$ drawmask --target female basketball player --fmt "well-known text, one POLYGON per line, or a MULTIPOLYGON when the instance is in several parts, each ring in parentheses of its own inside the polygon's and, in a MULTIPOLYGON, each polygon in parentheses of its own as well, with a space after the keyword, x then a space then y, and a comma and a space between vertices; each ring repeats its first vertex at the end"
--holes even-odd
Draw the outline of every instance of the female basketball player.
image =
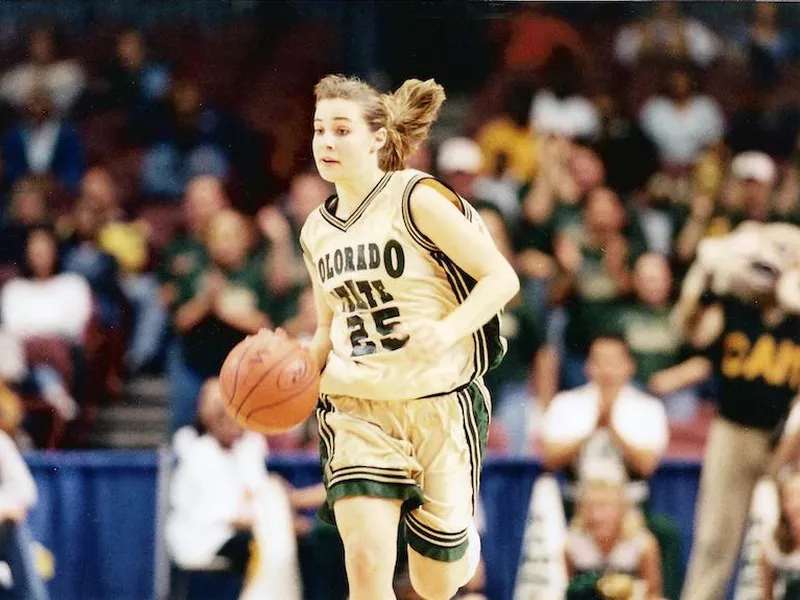
POLYGON ((494 245, 473 208, 452 191, 426 173, 403 169, 406 160, 426 137, 446 95, 434 81, 407 80, 394 94, 382 94, 356 79, 328 75, 316 85, 313 152, 321 177, 335 184, 336 193, 313 212, 300 232, 305 259, 312 280, 318 324, 310 349, 322 367, 321 396, 317 412, 327 497, 327 517, 334 518, 344 542, 351 600, 384 600, 394 598, 392 587, 398 526, 403 525, 409 552, 409 573, 416 592, 428 600, 449 599, 469 580, 480 558, 480 544, 472 523, 491 405, 481 376, 502 358, 506 343, 500 338, 498 313, 520 288, 515 272, 494 245))

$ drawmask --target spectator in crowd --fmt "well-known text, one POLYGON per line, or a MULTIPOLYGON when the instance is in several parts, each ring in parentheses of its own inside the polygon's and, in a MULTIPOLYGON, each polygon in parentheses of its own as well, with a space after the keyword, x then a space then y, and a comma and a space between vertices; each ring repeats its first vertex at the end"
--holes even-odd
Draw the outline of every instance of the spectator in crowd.
POLYGON ((579 32, 569 23, 555 16, 546 14, 542 5, 526 4, 503 25, 509 29, 504 51, 504 65, 509 70, 527 74, 534 73, 546 65, 556 50, 565 49, 577 56, 583 56, 587 50, 579 32))
POLYGON ((647 100, 640 112, 640 125, 656 145, 662 166, 668 169, 684 169, 696 162, 703 150, 722 141, 724 134, 724 119, 720 108, 714 99, 697 91, 695 81, 689 69, 682 67, 673 68, 667 75, 664 92, 647 100))
POLYGON ((775 90, 760 86, 751 79, 745 79, 740 89, 740 100, 731 117, 725 141, 730 151, 737 154, 747 151, 760 151, 781 162, 791 158, 796 151, 798 136, 800 132, 800 109, 795 102, 789 101, 775 90))
POLYGON ((520 190, 523 201, 521 218, 514 229, 514 246, 519 256, 518 268, 525 281, 525 291, 528 302, 532 302, 537 312, 544 315, 547 302, 549 280, 555 275, 557 265, 554 259, 554 241, 558 230, 579 229, 581 216, 581 201, 594 189, 602 185, 604 174, 603 164, 596 154, 584 147, 574 145, 568 137, 552 135, 542 140, 540 170, 534 182, 526 189, 520 190))
POLYGON ((555 256, 560 268, 550 287, 550 301, 552 306, 565 306, 568 320, 564 334, 564 359, 562 372, 563 386, 569 389, 585 383, 584 364, 589 348, 589 342, 612 315, 616 306, 631 290, 631 269, 636 259, 645 250, 626 234, 627 218, 625 210, 616 194, 607 188, 597 188, 587 196, 581 224, 578 228, 564 228, 556 234, 555 256))
POLYGON ((160 258, 158 270, 162 303, 169 309, 174 309, 178 295, 178 291, 183 279, 192 275, 204 268, 207 257, 205 246, 205 241, 210 222, 220 212, 231 204, 221 179, 210 176, 198 176, 190 181, 185 190, 183 201, 183 211, 184 231, 177 236, 164 251, 160 258))
POLYGON ((464 198, 473 201, 478 199, 492 203, 500 209, 505 217, 512 222, 516 221, 519 213, 518 184, 507 176, 507 158, 498 156, 498 162, 487 175, 482 174, 483 156, 479 145, 473 139, 462 137, 456 137, 445 140, 440 146, 437 157, 437 171, 443 182, 450 186, 464 198))
POLYGON ((151 110, 146 111, 130 125, 133 132, 147 147, 142 166, 142 189, 146 196, 171 199, 180 197, 189 181, 198 175, 210 175, 225 180, 236 177, 245 184, 254 184, 262 170, 260 142, 241 120, 207 104, 198 82, 188 78, 176 78, 172 83, 166 102, 151 110))
POLYGON ((644 189, 649 179, 658 169, 659 165, 656 147, 651 139, 642 129, 637 122, 624 112, 618 95, 607 90, 595 95, 594 102, 599 114, 599 128, 590 141, 592 149, 597 153, 604 166, 607 185, 623 197, 627 197, 636 192, 644 189))
POLYGON ((722 51, 722 46, 716 35, 700 21, 682 16, 679 2, 662 0, 653 4, 653 13, 650 17, 622 27, 615 37, 614 44, 614 57, 623 65, 631 67, 647 59, 664 60, 688 60, 701 67, 708 67, 722 51))
POLYGON ((465 199, 472 200, 476 199, 476 191, 475 186, 480 176, 483 163, 483 158, 480 148, 471 138, 455 137, 444 141, 438 149, 436 163, 437 172, 444 182, 465 199))
POLYGON ((488 174, 494 171, 501 160, 507 161, 507 175, 520 185, 533 180, 536 175, 538 163, 538 140, 529 124, 529 113, 534 91, 531 83, 524 80, 514 83, 507 93, 505 110, 484 124, 476 133, 476 140, 480 147, 484 161, 483 172, 488 174))
MULTIPOLYGON (((92 297, 90 288, 85 278, 77 274, 61 272, 57 241, 51 230, 41 228, 30 231, 26 247, 26 259, 22 277, 10 280, 2 289, 0 314, 5 327, 11 333, 23 339, 31 337, 52 337, 65 340, 72 346, 81 347, 92 313, 92 297)), ((44 398, 66 419, 73 419, 77 413, 77 405, 59 372, 47 363, 31 365, 32 374, 44 398)))
POLYGON ((73 218, 73 231, 66 243, 63 261, 63 266, 66 271, 80 274, 88 281, 99 307, 100 324, 105 328, 112 329, 121 327, 124 296, 120 287, 119 264, 114 256, 100 248, 99 237, 103 224, 105 214, 101 205, 93 195, 82 195, 76 203, 73 218))
POLYGON ((220 556, 227 561, 230 570, 244 579, 251 572, 240 598, 249 600, 270 597, 298 600, 302 597, 292 512, 284 484, 267 473, 266 464, 268 450, 264 436, 242 429, 226 412, 218 378, 212 378, 204 382, 201 390, 196 424, 183 427, 174 436, 173 447, 179 461, 170 481, 170 506, 166 527, 166 539, 171 558, 181 569, 205 569, 220 556))
POLYGON ((655 600, 661 599, 661 559, 657 541, 643 523, 640 516, 631 506, 625 494, 625 486, 619 482, 596 477, 581 484, 576 512, 567 535, 565 546, 565 560, 570 581, 565 600, 582 600, 588 598, 616 597, 621 592, 626 597, 642 592, 639 597, 655 600))
POLYGON ((792 599, 800 595, 800 472, 792 469, 782 474, 777 482, 779 502, 779 518, 775 530, 768 532, 764 539, 760 557, 761 575, 761 599, 766 600, 792 599), (776 594, 779 583, 784 592, 780 595, 776 594))
POLYGON ((263 275, 263 255, 253 252, 253 231, 250 222, 239 213, 227 209, 218 213, 209 224, 206 249, 208 260, 202 269, 191 272, 181 282, 173 318, 173 325, 179 337, 182 350, 180 367, 172 375, 174 388, 172 425, 174 430, 193 421, 196 409, 195 404, 199 388, 204 380, 218 373, 228 353, 249 334, 253 334, 272 323, 271 315, 274 305, 274 298, 266 286, 263 275))
POLYGON ((736 156, 731 163, 728 183, 724 188, 718 202, 702 193, 693 197, 690 215, 676 240, 675 253, 678 260, 687 265, 694 259, 699 242, 706 236, 716 236, 725 235, 746 220, 759 222, 780 221, 798 221, 795 213, 797 198, 788 198, 789 202, 783 206, 775 201, 774 193, 777 171, 774 161, 768 156, 759 152, 746 152, 736 156))
POLYGON ((139 29, 130 27, 120 31, 115 40, 114 54, 103 75, 102 79, 93 86, 93 110, 102 107, 128 109, 143 109, 162 99, 169 89, 170 71, 166 64, 153 60, 150 56, 144 34, 139 29))
MULTIPOLYGON (((509 349, 502 363, 485 377, 494 400, 493 410, 498 421, 508 436, 509 451, 514 454, 530 452, 534 432, 542 413, 556 392, 558 385, 558 366, 556 351, 545 344, 540 318, 524 300, 521 293, 507 305, 501 324, 501 333, 508 340, 509 349)), ((475 206, 498 247, 506 258, 513 263, 514 259, 507 230, 502 216, 496 207, 490 204, 476 204, 475 206)))
POLYGON ((83 144, 78 134, 70 124, 54 113, 50 93, 46 88, 36 87, 31 90, 24 103, 25 119, 6 132, 2 140, 3 175, 6 187, 13 185, 18 179, 30 175, 43 179, 70 192, 76 192, 83 169, 83 144))
POLYGON ((44 27, 32 29, 28 39, 28 60, 0 76, 0 98, 15 107, 20 108, 27 104, 34 90, 43 88, 52 102, 55 113, 62 117, 67 115, 83 91, 86 77, 83 69, 77 61, 63 58, 61 41, 55 30, 44 27))
POLYGON ((751 74, 754 84, 759 87, 772 88, 779 81, 782 69, 787 63, 792 51, 792 41, 787 31, 781 28, 779 21, 778 4, 771 2, 758 2, 751 6, 751 13, 750 20, 737 32, 736 39, 746 53, 751 74))
POLYGON ((624 339, 616 334, 601 334, 591 344, 586 367, 589 383, 579 388, 557 394, 547 409, 541 433, 543 462, 549 470, 567 469, 568 485, 565 490, 568 515, 572 514, 572 503, 575 499, 576 485, 600 477, 626 483, 626 497, 634 505, 642 508, 648 526, 658 539, 663 559, 663 580, 667 598, 676 598, 679 593, 681 580, 680 536, 674 526, 665 519, 653 515, 646 504, 649 494, 647 480, 655 471, 667 448, 669 431, 666 413, 660 400, 639 390, 632 384, 635 362, 624 339))
POLYGON ((560 48, 552 54, 545 71, 544 78, 546 86, 535 94, 531 108, 530 121, 533 128, 543 133, 560 132, 578 139, 591 138, 597 134, 599 126, 599 116, 596 108, 590 99, 583 95, 581 75, 577 61, 571 53, 560 48))
MULTIPOLYGON (((669 264, 663 256, 651 252, 640 256, 635 263, 633 273, 633 300, 621 305, 614 319, 630 348, 636 364, 635 380, 637 385, 660 397, 664 390, 660 388, 659 374, 679 364, 686 353, 682 333, 672 317, 671 293, 672 289, 672 275, 669 264)), ((664 398, 666 410, 670 421, 688 421, 694 416, 698 407, 698 398, 695 390, 689 389, 672 394, 664 398)))
POLYGON ((37 489, 31 474, 14 442, 5 430, 0 429, 0 561, 7 563, 11 572, 12 580, 11 596, 24 600, 45 600, 49 597, 45 586, 36 568, 33 542, 26 524, 27 513, 37 502, 37 489))
POLYGON ((6 264, 21 265, 24 261, 25 245, 29 231, 33 228, 45 225, 49 222, 49 218, 44 189, 35 178, 21 178, 12 188, 9 203, 8 211, 0 226, 0 237, 4 241, 0 246, 0 264, 6 264))
POLYGON ((168 316, 158 297, 158 283, 155 275, 150 270, 152 259, 147 234, 148 227, 142 221, 125 219, 124 212, 119 204, 119 196, 117 186, 110 172, 104 167, 97 166, 87 171, 81 182, 81 196, 77 204, 85 201, 94 203, 99 213, 100 229, 97 235, 97 243, 100 250, 114 257, 119 267, 119 284, 126 301, 133 309, 133 321, 125 359, 128 374, 134 374, 153 362, 160 351, 168 322, 168 316))

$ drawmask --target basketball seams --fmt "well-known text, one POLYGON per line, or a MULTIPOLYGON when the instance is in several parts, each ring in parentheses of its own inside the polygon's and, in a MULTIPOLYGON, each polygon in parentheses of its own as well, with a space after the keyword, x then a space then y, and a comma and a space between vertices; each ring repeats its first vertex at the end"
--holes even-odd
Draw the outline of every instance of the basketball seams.
MULTIPOLYGON (((252 394, 270 374, 277 368, 286 366, 286 363, 290 361, 296 357, 295 349, 293 346, 292 350, 270 366, 260 377, 243 398, 236 410, 236 417, 240 416, 243 408, 252 394)), ((278 403, 260 407, 243 416, 247 420, 251 414, 262 408, 268 408, 282 404, 287 400, 285 399, 278 403)), ((312 384, 315 380, 312 376, 311 382, 312 384)), ((307 390, 309 386, 306 386, 303 391, 307 390)), ((297 393, 289 398, 294 398, 297 393)))
POLYGON ((316 380, 312 377, 303 388, 297 390, 290 395, 282 398, 278 401, 268 405, 263 405, 255 408, 245 415, 243 417, 247 420, 253 415, 261 411, 275 408, 293 400, 307 391, 310 387, 316 383, 316 380))
POLYGON ((251 388, 244 396, 236 409, 236 416, 238 417, 243 407, 250 396, 269 375, 276 368, 283 365, 294 353, 294 347, 291 352, 285 355, 279 360, 275 362, 261 374, 259 378, 251 388))

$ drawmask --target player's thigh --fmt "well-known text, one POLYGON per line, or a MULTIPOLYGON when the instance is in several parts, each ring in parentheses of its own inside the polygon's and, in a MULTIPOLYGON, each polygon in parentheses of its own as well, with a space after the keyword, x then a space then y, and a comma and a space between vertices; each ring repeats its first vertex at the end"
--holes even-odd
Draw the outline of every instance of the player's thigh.
POLYGON ((408 513, 405 518, 406 538, 409 545, 419 555, 441 562, 455 562, 464 555, 467 545, 467 530, 472 525, 479 486, 482 457, 488 431, 490 402, 483 383, 472 385, 457 394, 431 399, 429 404, 420 406, 413 415, 416 457, 423 469, 422 485, 425 501, 420 507, 408 513))

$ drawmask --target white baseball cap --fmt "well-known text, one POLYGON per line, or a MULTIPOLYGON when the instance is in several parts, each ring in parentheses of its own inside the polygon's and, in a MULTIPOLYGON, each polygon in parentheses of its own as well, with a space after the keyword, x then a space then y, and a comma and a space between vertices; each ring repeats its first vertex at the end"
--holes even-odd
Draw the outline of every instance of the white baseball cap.
POLYGON ((483 164, 483 157, 481 149, 476 142, 469 138, 463 137, 454 137, 444 141, 439 148, 437 159, 437 170, 444 173, 461 172, 476 174, 481 171, 483 164))
POLYGON ((754 151, 742 152, 734 158, 731 165, 731 172, 734 177, 741 180, 753 180, 763 183, 774 183, 776 176, 776 167, 774 161, 765 153, 754 151))

